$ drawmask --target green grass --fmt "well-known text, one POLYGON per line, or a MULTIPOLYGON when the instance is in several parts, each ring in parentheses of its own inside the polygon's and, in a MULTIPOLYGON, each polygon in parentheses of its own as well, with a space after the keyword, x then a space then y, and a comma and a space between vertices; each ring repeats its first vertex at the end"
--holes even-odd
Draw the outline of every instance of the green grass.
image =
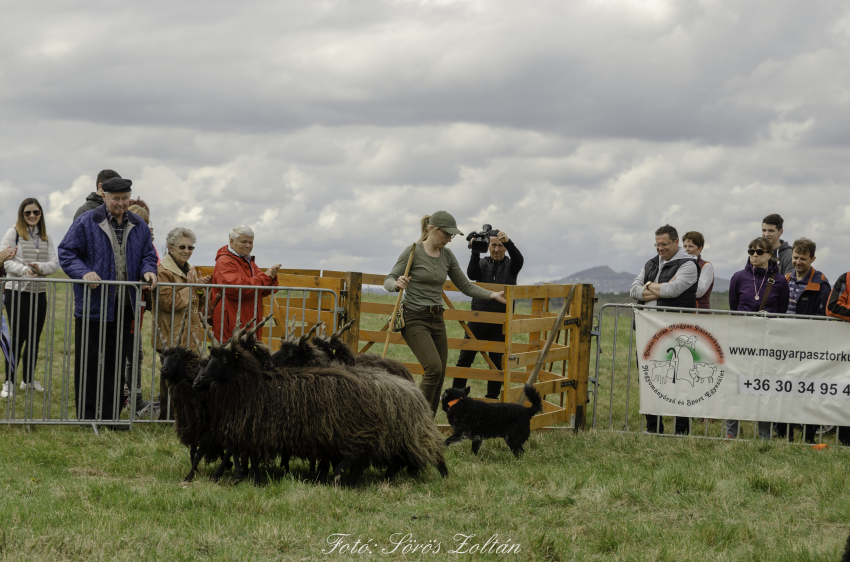
MULTIPOLYGON (((450 476, 443 480, 432 470, 415 480, 403 475, 387 484, 376 470, 368 470, 359 488, 348 490, 309 481, 305 463, 294 462, 292 475, 278 475, 265 487, 206 482, 207 466, 193 484, 180 483, 188 467, 187 450, 178 444, 169 426, 136 426, 132 433, 105 433, 98 437, 84 428, 1 428, 0 468, 6 476, 0 486, 0 557, 4 560, 313 560, 346 558, 321 554, 331 533, 347 533, 380 545, 369 559, 450 559, 455 534, 473 534, 482 542, 493 534, 520 546, 521 552, 509 557, 520 560, 702 561, 707 560, 837 560, 850 525, 850 504, 846 501, 848 450, 817 451, 783 444, 758 445, 691 439, 660 439, 600 432, 534 434, 523 459, 516 461, 502 442, 486 441, 479 458, 472 455, 467 441, 446 451, 450 476), (394 533, 411 534, 413 540, 441 542, 441 556, 380 554, 380 548, 392 549, 394 533)), ((502 560, 508 555, 489 554, 481 559, 502 560)))

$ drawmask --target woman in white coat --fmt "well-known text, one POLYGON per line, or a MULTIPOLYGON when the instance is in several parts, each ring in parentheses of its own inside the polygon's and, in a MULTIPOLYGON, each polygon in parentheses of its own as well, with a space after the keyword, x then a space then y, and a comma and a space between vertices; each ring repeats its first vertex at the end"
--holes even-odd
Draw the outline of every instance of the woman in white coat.
POLYGON ((47 284, 37 282, 58 270, 58 256, 52 238, 47 234, 43 210, 39 202, 33 198, 27 198, 20 204, 16 225, 5 234, 0 244, 0 250, 16 249, 13 257, 4 264, 8 280, 4 288, 4 304, 9 322, 12 352, 16 360, 14 370, 6 361, 6 378, 0 396, 4 398, 12 395, 17 373, 21 374, 20 388, 43 391, 42 385, 33 379, 37 360, 39 343, 47 312, 47 284))

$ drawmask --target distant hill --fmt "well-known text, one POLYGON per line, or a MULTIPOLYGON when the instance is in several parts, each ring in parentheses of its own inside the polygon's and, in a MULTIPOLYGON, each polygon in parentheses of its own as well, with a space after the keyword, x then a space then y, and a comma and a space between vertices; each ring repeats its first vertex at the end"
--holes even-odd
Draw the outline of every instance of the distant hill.
POLYGON ((607 266, 599 266, 578 272, 558 280, 552 281, 552 283, 563 284, 578 284, 585 283, 594 285, 596 292, 601 293, 615 293, 628 292, 630 287, 636 276, 635 274, 624 272, 616 272, 607 266))
MULTIPOLYGON (((578 272, 558 280, 552 281, 552 283, 567 284, 587 283, 593 284, 597 293, 607 293, 612 294, 628 292, 637 274, 625 272, 616 272, 607 266, 599 266, 578 272)), ((715 278, 713 292, 726 292, 729 288, 729 279, 715 278)))

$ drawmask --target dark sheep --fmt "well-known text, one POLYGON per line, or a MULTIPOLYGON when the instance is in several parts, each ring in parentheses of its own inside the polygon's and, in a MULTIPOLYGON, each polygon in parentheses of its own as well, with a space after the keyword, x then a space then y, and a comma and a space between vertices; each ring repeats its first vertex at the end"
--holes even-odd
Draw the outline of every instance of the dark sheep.
POLYGON ((357 361, 361 356, 355 356, 339 336, 352 325, 352 320, 329 338, 315 337, 315 346, 306 340, 298 342, 297 347, 289 346, 285 359, 289 362, 306 361, 316 365, 323 359, 328 365, 337 364, 343 366, 372 388, 380 404, 388 425, 388 430, 373 453, 371 461, 375 465, 387 467, 385 477, 390 478, 406 465, 409 475, 416 475, 422 469, 430 465, 436 467, 443 477, 448 474, 443 454, 444 447, 443 438, 433 421, 433 415, 423 395, 413 382, 410 373, 401 363, 395 362, 400 368, 390 372, 386 361, 376 356, 377 361, 357 361), (314 349, 323 350, 321 359, 314 349))
MULTIPOLYGON (((196 375, 200 369, 200 357, 197 352, 183 347, 163 348, 161 375, 171 398, 176 433, 180 442, 190 448, 191 469, 183 481, 192 481, 198 465, 204 457, 209 463, 225 456, 224 451, 218 444, 211 431, 208 422, 209 418, 204 394, 193 389, 192 384, 196 375)), ((225 458, 223 465, 230 464, 225 458)))
POLYGON ((386 421, 368 388, 358 379, 341 368, 272 369, 264 371, 260 362, 236 335, 225 345, 210 349, 210 362, 194 383, 196 388, 209 387, 212 424, 221 436, 224 444, 263 463, 283 452, 306 459, 315 458, 327 459, 335 463, 334 482, 339 482, 344 471, 350 468, 348 485, 355 484, 375 446, 386 431, 386 421))
MULTIPOLYGON (((162 352, 161 384, 165 385, 171 399, 177 436, 181 443, 189 447, 191 468, 184 481, 192 481, 200 460, 206 456, 209 463, 219 458, 223 458, 222 467, 228 462, 223 450, 219 447, 209 428, 207 408, 202 394, 192 390, 192 384, 201 367, 201 358, 199 353, 182 346, 168 347, 157 327, 156 334, 160 341, 162 352)), ((188 315, 188 310, 180 325, 176 341, 181 341, 188 315)), ((204 348, 195 338, 195 344, 200 351, 204 348)))
POLYGON ((355 354, 343 340, 339 337, 351 327, 356 320, 352 320, 328 338, 320 336, 313 340, 314 344, 333 362, 349 366, 360 366, 378 369, 413 383, 414 379, 409 370, 399 361, 367 353, 355 354))

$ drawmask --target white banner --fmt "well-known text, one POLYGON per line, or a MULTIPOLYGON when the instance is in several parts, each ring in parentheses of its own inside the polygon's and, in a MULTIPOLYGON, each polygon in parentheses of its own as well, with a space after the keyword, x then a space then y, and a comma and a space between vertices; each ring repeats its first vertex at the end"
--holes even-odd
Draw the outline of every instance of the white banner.
POLYGON ((640 412, 661 415, 833 425, 850 425, 850 323, 755 316, 689 314, 636 310, 636 336, 640 382, 640 412))

